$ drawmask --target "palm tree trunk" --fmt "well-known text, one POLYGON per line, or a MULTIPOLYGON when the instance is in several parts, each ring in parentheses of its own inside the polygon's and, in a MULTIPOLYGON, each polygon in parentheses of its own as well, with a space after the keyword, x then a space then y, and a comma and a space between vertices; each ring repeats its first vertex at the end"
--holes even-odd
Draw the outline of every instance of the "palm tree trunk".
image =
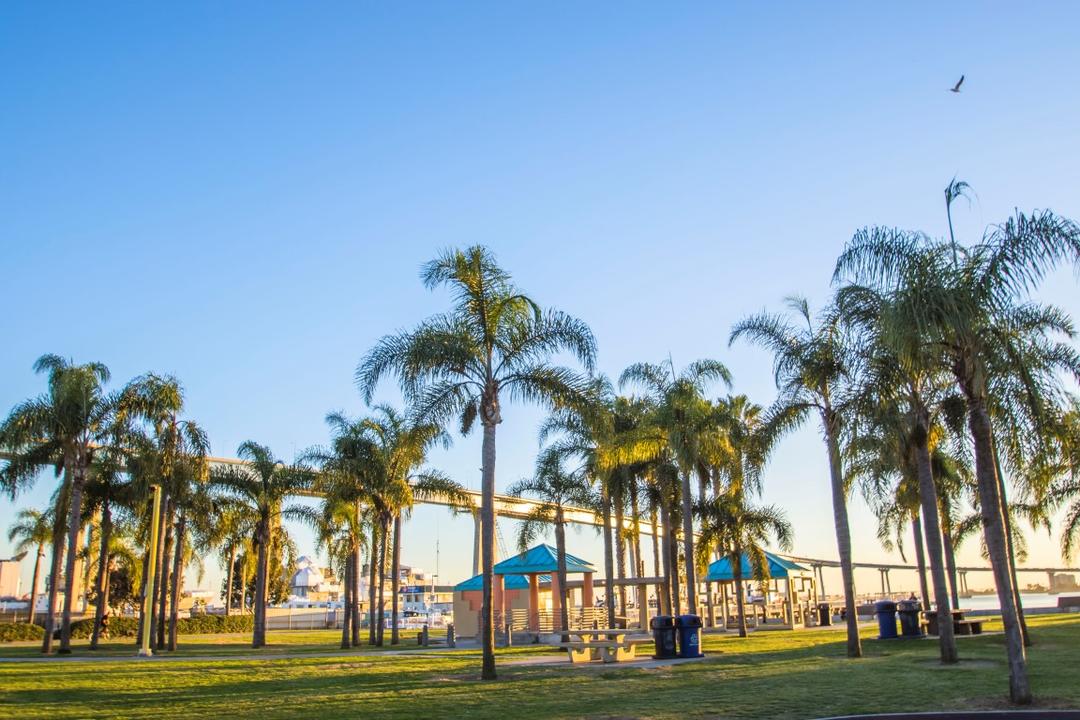
POLYGON ((846 502, 847 496, 843 478, 838 433, 839 419, 829 407, 823 414, 829 458, 830 474, 835 530, 841 567, 845 606, 847 637, 847 656, 851 658, 862 658, 861 643, 859 636, 853 570, 850 532, 846 502))
POLYGON ((959 661, 953 629, 950 601, 943 560, 942 537, 938 512, 938 499, 932 472, 931 461, 927 442, 928 424, 928 416, 924 415, 921 419, 915 447, 922 515, 926 526, 926 549, 929 562, 938 622, 940 656, 941 662, 950 664, 959 661))
MULTIPOLYGON (((930 596, 926 576, 926 565, 924 541, 921 521, 919 513, 915 512, 912 517, 912 528, 917 564, 917 568, 922 607, 928 610, 930 607, 930 596)), ((951 607, 956 607, 955 603, 951 607)))
POLYGON ((225 601, 226 616, 231 615, 235 568, 236 546, 234 542, 230 542, 229 547, 229 556, 227 574, 225 601))
POLYGON ((377 567, 379 540, 379 523, 374 518, 372 522, 371 541, 369 556, 369 610, 368 614, 369 634, 369 645, 375 646, 376 642, 376 598, 378 571, 377 567))
POLYGON ((41 562, 45 555, 44 545, 39 543, 37 549, 32 577, 28 619, 29 624, 34 624, 35 606, 41 562))
MULTIPOLYGON (((626 561, 625 544, 623 498, 618 491, 614 496, 615 530, 613 540, 615 547, 616 567, 618 580, 624 580, 626 576, 626 561)), ((618 613, 623 616, 627 615, 625 586, 617 585, 618 613)))
POLYGON ((42 652, 46 654, 51 653, 53 646, 53 636, 55 628, 55 616, 59 592, 67 528, 67 514, 71 472, 69 467, 65 466, 64 479, 54 507, 51 560, 50 565, 49 588, 42 646, 42 652))
POLYGON ((172 519, 174 508, 171 498, 166 505, 166 511, 163 515, 165 537, 162 554, 158 564, 160 580, 159 602, 156 615, 156 647, 159 651, 166 647, 166 625, 169 594, 170 568, 169 558, 172 553, 174 536, 174 527, 172 519))
POLYGON ((1008 510, 1009 506, 1007 496, 1006 486, 996 443, 992 438, 994 454, 994 459, 999 488, 1008 555, 1009 568, 1012 582, 1014 601, 1016 605, 1019 624, 1025 647, 1031 647, 1032 641, 1027 626, 1020 594, 1016 570, 1015 551, 1013 539, 1011 514, 1008 510))
POLYGON ((632 477, 629 486, 629 493, 631 509, 633 548, 634 557, 636 558, 634 572, 634 576, 639 578, 644 576, 644 563, 641 552, 641 517, 639 500, 638 481, 637 477, 632 477))
MULTIPOLYGON (((650 510, 650 520, 652 536, 653 568, 655 577, 663 577, 662 564, 662 555, 660 547, 660 539, 657 518, 657 509, 654 505, 650 510)), ((670 615, 670 605, 669 607, 670 596, 662 582, 660 591, 657 596, 658 613, 670 615)))
POLYGON ((398 624, 399 602, 400 564, 402 522, 400 513, 395 516, 394 523, 394 534, 393 538, 391 590, 392 590, 391 611, 392 628, 391 633, 391 645, 399 644, 399 633, 398 624))
POLYGON ((267 577, 268 572, 269 518, 264 517, 260 519, 258 535, 258 555, 254 604, 254 621, 252 647, 257 649, 265 646, 266 627, 267 577))
POLYGON ((109 582, 109 544, 111 537, 112 526, 110 505, 107 500, 103 505, 101 513, 100 549, 98 563, 98 569, 95 586, 96 590, 95 616, 90 645, 92 651, 98 648, 103 620, 107 604, 107 594, 109 582))
POLYGON ((605 605, 608 627, 615 628, 614 557, 611 530, 612 530, 611 505, 608 482, 604 480, 601 485, 601 510, 603 530, 605 585, 605 605))
POLYGON ((958 576, 954 544, 950 529, 947 527, 942 530, 946 566, 949 577, 951 600, 953 607, 959 608, 959 595, 958 576))
POLYGON ((482 595, 480 624, 482 647, 482 658, 481 679, 488 680, 496 679, 494 648, 493 604, 493 570, 495 558, 495 524, 494 503, 496 448, 496 423, 500 420, 497 403, 498 398, 486 398, 482 403, 481 413, 484 418, 482 448, 482 496, 480 513, 481 533, 482 595))
POLYGON ((245 558, 240 567, 240 586, 239 590, 240 610, 241 615, 245 614, 247 610, 246 590, 247 586, 247 566, 249 554, 249 551, 245 551, 245 558))
POLYGON ((674 507, 670 507, 668 511, 669 523, 667 523, 667 547, 669 555, 669 586, 671 594, 673 614, 677 616, 681 614, 681 599, 678 542, 678 534, 676 529, 677 517, 674 507))
POLYGON ((378 626, 376 632, 376 646, 382 647, 384 643, 385 617, 385 589, 387 554, 387 550, 389 542, 389 524, 384 518, 381 522, 378 574, 379 583, 377 596, 378 608, 378 626))
POLYGON ((179 604, 182 589, 183 573, 183 562, 186 527, 186 514, 181 510, 177 526, 175 555, 172 573, 171 597, 169 619, 168 646, 169 651, 176 651, 177 645, 179 604))
POLYGON ((82 499, 85 481, 86 464, 83 452, 79 452, 74 460, 68 518, 68 546, 65 560, 64 597, 61 623, 60 654, 68 654, 72 651, 70 647, 71 633, 71 616, 74 599, 76 568, 80 532, 82 519, 81 514, 82 499))
POLYGON ((697 599, 696 569, 694 565, 694 545, 692 500, 689 469, 681 472, 681 491, 683 542, 684 551, 688 614, 698 615, 697 599))
POLYGON ((742 553, 737 548, 735 553, 728 558, 732 568, 736 598, 739 637, 743 638, 747 638, 747 628, 745 608, 745 591, 742 574, 742 553))
POLYGON ((350 587, 351 606, 347 609, 351 614, 352 618, 351 625, 351 642, 354 647, 360 646, 360 629, 361 623, 360 606, 361 602, 360 583, 362 572, 360 557, 359 538, 357 538, 357 544, 347 560, 351 564, 350 587))
POLYGON ((986 545, 993 569, 1005 632, 1007 653, 1010 673, 1010 699, 1017 704, 1029 704, 1032 700, 1026 665, 1026 656, 1017 613, 1008 562, 1007 543, 1005 535, 998 481, 993 461, 992 432, 989 415, 982 399, 973 393, 967 393, 969 427, 974 443, 977 484, 986 545))
POLYGON ((142 568, 142 579, 139 596, 138 631, 136 635, 135 642, 136 647, 141 646, 141 641, 144 625, 148 620, 145 613, 145 601, 146 593, 150 591, 145 584, 149 574, 148 570, 152 549, 148 547, 143 551, 142 568))
POLYGON ((566 632, 569 628, 569 612, 568 603, 566 558, 565 527, 562 508, 558 506, 556 510, 555 523, 555 532, 557 556, 557 567, 559 591, 561 596, 559 600, 560 608, 560 627, 563 632, 560 642, 569 642, 569 636, 566 632))
POLYGON ((355 589, 351 581, 353 576, 353 569, 352 552, 346 559, 343 575, 344 592, 343 595, 343 614, 341 644, 341 649, 348 649, 350 646, 352 611, 351 604, 355 593, 355 589))

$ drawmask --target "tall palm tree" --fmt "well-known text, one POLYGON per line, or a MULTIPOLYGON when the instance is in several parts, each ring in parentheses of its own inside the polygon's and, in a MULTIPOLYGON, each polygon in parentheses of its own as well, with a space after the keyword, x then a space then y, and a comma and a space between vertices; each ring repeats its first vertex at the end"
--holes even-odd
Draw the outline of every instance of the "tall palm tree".
POLYGON ((815 323, 805 298, 793 297, 787 300, 788 307, 798 317, 798 326, 785 316, 764 313, 739 321, 731 331, 729 345, 743 336, 772 351, 774 376, 780 394, 769 411, 769 421, 777 435, 800 425, 813 413, 818 416, 825 438, 829 465, 834 524, 842 575, 847 631, 847 656, 854 658, 862 656, 856 613, 851 541, 847 507, 849 484, 844 474, 841 452, 841 440, 845 419, 846 400, 843 396, 844 384, 848 377, 849 349, 845 346, 836 312, 825 311, 815 323))
POLYGON ((210 476, 211 485, 226 496, 243 502, 255 518, 255 539, 258 555, 254 604, 255 619, 252 644, 254 649, 265 646, 268 570, 272 531, 280 520, 299 513, 292 508, 282 506, 284 501, 309 489, 312 483, 312 473, 301 464, 288 465, 277 459, 269 448, 249 440, 239 446, 236 456, 246 464, 212 468, 210 476))
MULTIPOLYGON (((890 292, 882 293, 860 285, 847 285, 839 290, 837 303, 850 328, 860 357, 859 397, 853 426, 866 425, 865 434, 899 436, 902 447, 899 460, 907 471, 916 477, 920 504, 920 515, 926 531, 926 549, 929 561, 936 609, 939 618, 950 618, 952 610, 945 571, 938 496, 932 470, 932 453, 939 424, 942 404, 958 401, 951 394, 951 383, 941 364, 937 347, 921 334, 918 319, 917 298, 907 297, 908 288, 920 286, 922 273, 938 269, 914 263, 909 269, 912 274, 890 292)), ((958 658, 951 622, 938 622, 940 655, 943 663, 956 663, 958 658)))
MULTIPOLYGON (((1010 698, 1019 705, 1032 702, 1023 641, 1011 572, 1000 478, 995 464, 993 414, 993 378, 1031 373, 1030 368, 1016 367, 1015 358, 1024 356, 1010 330, 1023 327, 1025 341, 1047 344, 1054 348, 1049 365, 1080 376, 1080 364, 1073 349, 1049 341, 1054 334, 1071 335, 1072 328, 1062 312, 1025 302, 1028 295, 1059 261, 1080 262, 1080 226, 1045 210, 1029 216, 1019 212, 1000 225, 990 227, 977 245, 960 249, 955 242, 936 241, 922 234, 873 227, 857 234, 838 260, 835 276, 886 291, 917 277, 919 284, 905 288, 923 335, 940 350, 942 365, 952 373, 966 403, 967 423, 974 447, 976 477, 985 536, 1002 611, 1010 671, 1010 698), (912 267, 934 269, 913 272, 912 267)), ((1047 407, 1046 395, 1060 387, 1060 378, 1053 373, 1028 384, 1032 392, 1027 398, 1035 405, 1047 407)), ((1036 427, 1031 438, 1037 442, 1046 434, 1036 427)))
MULTIPOLYGON (((117 406, 117 398, 104 390, 111 374, 102 363, 75 364, 55 354, 42 355, 35 363, 34 371, 48 375, 47 393, 18 404, 0 426, 0 444, 11 454, 0 471, 0 486, 12 496, 32 483, 39 469, 47 466, 62 469, 66 491, 58 495, 66 503, 66 561, 64 569, 64 599, 61 624, 61 653, 70 653, 71 618, 82 515, 83 492, 95 445, 105 439, 117 406)), ((55 597, 55 589, 59 582, 64 529, 60 523, 61 513, 57 513, 51 576, 50 603, 55 597)), ((51 604, 46 621, 43 651, 49 652, 52 646, 53 608, 51 604)))
POLYGON ((31 583, 29 608, 27 621, 33 624, 41 562, 45 555, 45 545, 51 540, 53 526, 51 510, 41 511, 25 508, 18 512, 15 521, 8 529, 8 541, 14 544, 14 555, 28 553, 31 549, 35 549, 35 560, 31 583))
POLYGON ((549 524, 554 526, 556 543, 558 584, 560 591, 560 629, 565 632, 569 629, 565 527, 566 523, 564 511, 567 506, 587 507, 595 504, 594 494, 588 478, 583 470, 569 472, 563 467, 562 456, 557 450, 548 449, 538 456, 533 477, 520 480, 507 489, 508 494, 515 497, 530 496, 540 501, 520 524, 517 544, 519 552, 524 554, 538 537, 542 535, 549 524))
POLYGON ((413 330, 383 337, 358 366, 356 380, 366 401, 370 402, 379 380, 386 374, 396 374, 404 396, 421 420, 443 424, 457 417, 463 435, 469 432, 478 418, 483 428, 482 464, 481 545, 483 583, 481 621, 483 656, 481 678, 496 678, 492 616, 492 569, 494 565, 494 534, 495 448, 496 428, 502 421, 500 401, 505 397, 559 407, 581 400, 586 380, 569 369, 551 365, 548 358, 560 351, 569 351, 591 372, 595 360, 596 342, 585 323, 555 310, 543 310, 514 286, 508 273, 498 266, 492 252, 479 245, 466 250, 449 250, 424 266, 420 276, 429 290, 448 285, 454 296, 453 308, 447 313, 430 317, 413 330))
POLYGON ((747 495, 738 487, 729 487, 715 497, 697 502, 695 510, 701 521, 701 533, 697 549, 697 564, 707 567, 713 553, 719 553, 729 560, 734 580, 740 637, 747 637, 742 562, 744 556, 748 558, 753 577, 762 582, 770 576, 764 546, 772 536, 783 550, 790 550, 794 531, 781 510, 774 506, 754 506, 747 503, 747 495))
POLYGON ((694 564, 693 500, 690 479, 709 465, 710 458, 718 458, 722 453, 726 441, 714 417, 711 405, 703 396, 711 383, 719 381, 730 387, 732 375, 723 364, 714 360, 700 360, 690 364, 678 375, 671 360, 666 364, 638 363, 627 368, 620 377, 619 386, 634 384, 646 390, 656 409, 652 420, 663 433, 663 441, 672 454, 679 471, 681 483, 680 493, 688 611, 697 615, 697 582, 694 564))

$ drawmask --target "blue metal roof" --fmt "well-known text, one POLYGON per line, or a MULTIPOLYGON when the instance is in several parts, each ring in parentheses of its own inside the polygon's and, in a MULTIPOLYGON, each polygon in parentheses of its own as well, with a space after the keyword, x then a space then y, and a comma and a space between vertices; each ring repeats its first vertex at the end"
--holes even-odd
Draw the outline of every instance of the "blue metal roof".
MULTIPOLYGON (((769 576, 773 578, 788 578, 789 571, 810 572, 809 568, 771 553, 765 552, 768 563, 769 576)), ((730 581, 734 579, 729 557, 724 557, 710 564, 706 581, 730 581)), ((752 579, 753 573, 747 555, 743 554, 741 560, 741 572, 744 579, 752 579)))
MULTIPOLYGON (((501 575, 543 573, 553 573, 558 571, 557 549, 547 544, 540 544, 528 550, 523 554, 517 554, 495 565, 494 572, 501 575)), ((588 562, 566 552, 566 568, 568 573, 592 573, 596 572, 595 568, 588 562)))
MULTIPOLYGON (((522 575, 503 575, 504 588, 508 590, 513 589, 525 589, 529 587, 528 578, 522 575)), ((454 586, 454 591, 475 590, 482 590, 482 575, 477 575, 454 586)), ((538 584, 550 583, 550 575, 538 575, 538 584)))

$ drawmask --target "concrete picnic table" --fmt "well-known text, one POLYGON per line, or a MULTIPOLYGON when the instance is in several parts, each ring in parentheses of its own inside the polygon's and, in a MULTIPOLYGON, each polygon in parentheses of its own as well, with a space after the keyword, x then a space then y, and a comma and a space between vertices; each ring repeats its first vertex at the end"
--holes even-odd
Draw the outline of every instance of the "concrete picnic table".
POLYGON ((572 663, 600 660, 609 663, 631 660, 635 657, 634 646, 648 640, 627 640, 627 629, 585 629, 562 631, 562 634, 580 639, 559 643, 558 646, 567 650, 572 663))

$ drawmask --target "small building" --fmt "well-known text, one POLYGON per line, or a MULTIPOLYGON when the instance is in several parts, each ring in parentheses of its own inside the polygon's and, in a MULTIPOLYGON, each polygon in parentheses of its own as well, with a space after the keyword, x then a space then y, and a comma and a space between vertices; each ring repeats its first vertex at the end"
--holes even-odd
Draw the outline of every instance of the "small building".
MULTIPOLYGON (((479 635, 479 621, 482 598, 482 575, 477 575, 453 586, 453 613, 456 635, 460 637, 474 637, 479 635)), ((528 614, 529 610, 529 579, 522 575, 501 575, 503 586, 502 596, 504 611, 528 614)), ((550 575, 537 576, 538 583, 545 588, 544 593, 550 595, 550 575)), ((497 618, 496 625, 500 624, 497 618)))
MULTIPOLYGON (((814 572, 809 568, 769 552, 765 552, 769 577, 762 585, 760 598, 748 599, 746 607, 747 618, 751 625, 780 629, 792 629, 797 622, 805 624, 813 614, 809 606, 817 600, 814 572), (757 623, 757 616, 761 615, 761 622, 757 623), (778 621, 770 624, 770 620, 778 621)), ((731 620, 737 614, 733 572, 730 558, 726 556, 710 564, 705 581, 710 584, 716 583, 720 593, 719 603, 723 619, 731 620)), ((748 557, 744 552, 741 558, 740 571, 746 590, 757 584, 748 557)))

